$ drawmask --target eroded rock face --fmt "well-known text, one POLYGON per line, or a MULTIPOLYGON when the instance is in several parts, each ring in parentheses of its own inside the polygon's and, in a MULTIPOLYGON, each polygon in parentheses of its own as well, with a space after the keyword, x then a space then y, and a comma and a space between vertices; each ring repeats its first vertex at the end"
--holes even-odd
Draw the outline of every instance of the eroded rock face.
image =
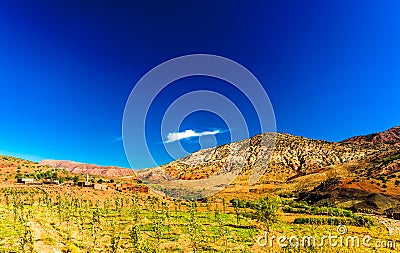
POLYGON ((346 140, 343 142, 352 143, 362 144, 366 143, 381 144, 393 145, 397 147, 400 147, 400 126, 397 126, 382 132, 360 136, 353 137, 346 140))
POLYGON ((268 174, 268 180, 273 181, 283 182, 293 177, 300 176, 315 172, 324 167, 344 163, 350 161, 354 161, 361 160, 370 155, 378 152, 380 150, 373 147, 353 144, 351 143, 336 143, 309 139, 301 137, 284 134, 277 134, 275 149, 271 157, 269 165, 267 160, 263 161, 263 157, 259 155, 264 146, 261 142, 262 136, 261 134, 243 141, 236 142, 205 150, 201 150, 181 159, 172 162, 161 167, 164 170, 171 176, 182 179, 199 179, 208 177, 219 171, 224 165, 226 161, 231 154, 231 150, 242 150, 238 153, 244 156, 245 162, 242 169, 242 173, 247 173, 253 169, 259 169, 258 167, 268 165, 265 173, 268 174), (243 144, 248 141, 248 145, 243 144))

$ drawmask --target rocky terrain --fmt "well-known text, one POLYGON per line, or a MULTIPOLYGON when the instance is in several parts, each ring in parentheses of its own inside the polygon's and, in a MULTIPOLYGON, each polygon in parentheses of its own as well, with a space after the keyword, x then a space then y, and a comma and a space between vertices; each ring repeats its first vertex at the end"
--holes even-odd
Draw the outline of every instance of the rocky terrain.
POLYGON ((221 194, 227 193, 248 195, 250 193, 269 193, 284 194, 292 196, 300 196, 306 200, 316 203, 328 202, 346 205, 356 210, 367 210, 371 212, 382 213, 388 208, 398 208, 400 192, 400 153, 398 136, 396 135, 399 128, 397 127, 377 134, 356 137, 340 142, 330 142, 283 134, 277 134, 275 140, 275 147, 270 156, 266 158, 262 150, 268 149, 262 141, 266 134, 259 134, 249 139, 199 151, 160 167, 148 170, 140 175, 146 180, 168 178, 160 172, 163 172, 175 179, 190 180, 202 180, 229 171, 230 160, 236 160, 235 156, 241 156, 244 161, 241 167, 240 175, 221 194), (263 171, 265 169, 260 181, 254 185, 249 185, 249 176, 253 170, 263 171))
POLYGON ((399 147, 400 147, 400 126, 397 126, 382 132, 370 134, 363 136, 358 136, 350 138, 344 141, 344 142, 351 143, 366 144, 364 143, 381 144, 386 144, 393 145, 399 147))
MULTIPOLYGON (((271 156, 269 165, 266 169, 265 178, 268 182, 282 183, 295 178, 318 172, 330 166, 342 164, 353 161, 360 161, 370 156, 379 154, 383 149, 379 147, 375 147, 371 145, 360 145, 346 142, 338 143, 317 140, 313 140, 302 137, 294 136, 287 134, 276 134, 275 149, 271 156)), ((236 142, 209 149, 199 151, 181 159, 172 162, 161 167, 171 175, 180 179, 198 179, 205 178, 219 171, 224 165, 229 157, 232 156, 231 150, 245 149, 239 154, 243 154, 245 162, 242 171, 243 175, 254 169, 258 169, 257 166, 266 166, 268 161, 259 162, 263 158, 260 154, 260 150, 264 147, 261 143, 264 134, 260 134, 253 137, 248 140, 248 145, 243 145, 243 142, 236 142)))

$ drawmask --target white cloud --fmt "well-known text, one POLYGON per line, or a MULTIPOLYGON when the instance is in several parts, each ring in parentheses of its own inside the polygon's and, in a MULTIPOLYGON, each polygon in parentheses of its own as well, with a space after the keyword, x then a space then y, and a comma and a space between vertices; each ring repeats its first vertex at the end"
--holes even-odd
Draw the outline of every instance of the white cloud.
POLYGON ((190 130, 186 130, 183 132, 173 132, 168 134, 167 136, 167 140, 164 141, 164 143, 169 143, 177 141, 182 139, 186 139, 194 137, 198 137, 208 135, 215 135, 221 133, 222 133, 222 131, 217 129, 218 130, 210 131, 197 132, 193 130, 188 129, 190 130))
POLYGON ((122 141, 122 136, 115 136, 113 135, 112 137, 114 141, 114 142, 118 142, 122 141))

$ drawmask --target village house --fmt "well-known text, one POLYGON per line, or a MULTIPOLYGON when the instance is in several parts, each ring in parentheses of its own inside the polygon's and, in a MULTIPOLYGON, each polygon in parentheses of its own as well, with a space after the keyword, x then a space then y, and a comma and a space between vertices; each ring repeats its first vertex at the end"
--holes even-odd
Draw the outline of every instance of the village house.
POLYGON ((17 181, 17 183, 28 184, 34 184, 35 182, 36 181, 32 178, 18 178, 17 181))
POLYGON ((59 185, 59 183, 60 185, 59 180, 45 179, 41 182, 44 184, 52 184, 59 185))
POLYGON ((86 174, 86 181, 80 181, 76 184, 80 187, 93 187, 93 182, 92 184, 89 180, 89 176, 90 175, 86 174))
POLYGON ((93 184, 90 182, 84 181, 80 181, 77 183, 79 187, 93 187, 93 184))
POLYGON ((110 187, 106 184, 99 184, 97 183, 93 185, 93 188, 96 190, 108 190, 109 188, 110 187))

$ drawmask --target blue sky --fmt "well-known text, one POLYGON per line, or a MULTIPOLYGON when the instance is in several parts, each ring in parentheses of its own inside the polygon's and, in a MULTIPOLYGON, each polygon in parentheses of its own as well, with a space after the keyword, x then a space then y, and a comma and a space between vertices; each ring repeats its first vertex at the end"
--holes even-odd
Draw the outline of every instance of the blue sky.
MULTIPOLYGON (((337 141, 356 135, 381 131, 400 124, 400 14, 400 2, 392 1, 261 1, 245 3, 241 1, 203 1, 199 2, 179 1, 143 1, 143 3, 106 1, 3 1, 0 5, 0 151, 4 153, 30 157, 35 160, 42 158, 65 159, 104 165, 116 165, 128 167, 120 137, 124 105, 135 83, 148 71, 164 61, 187 54, 203 53, 219 55, 235 60, 253 72, 264 86, 274 107, 278 131, 319 139, 337 141)), ((235 91, 224 87, 221 81, 203 77, 195 77, 176 81, 158 100, 152 109, 156 115, 151 119, 154 134, 159 132, 159 112, 178 95, 199 88, 219 90, 235 100, 235 91)), ((180 128, 182 132, 189 129, 198 133, 227 128, 223 121, 211 113, 199 113, 187 118, 180 128)), ((196 137, 182 143, 190 152, 200 147, 196 137)), ((236 102, 249 115, 246 119, 252 122, 251 110, 243 99, 236 102)), ((148 137, 154 147, 160 144, 166 136, 153 135, 148 137)), ((169 160, 162 149, 154 148, 161 164, 169 160)), ((229 133, 215 134, 219 144, 229 141, 229 133)), ((251 133, 257 133, 257 125, 251 124, 251 133)), ((138 167, 146 166, 138 161, 138 167)))

